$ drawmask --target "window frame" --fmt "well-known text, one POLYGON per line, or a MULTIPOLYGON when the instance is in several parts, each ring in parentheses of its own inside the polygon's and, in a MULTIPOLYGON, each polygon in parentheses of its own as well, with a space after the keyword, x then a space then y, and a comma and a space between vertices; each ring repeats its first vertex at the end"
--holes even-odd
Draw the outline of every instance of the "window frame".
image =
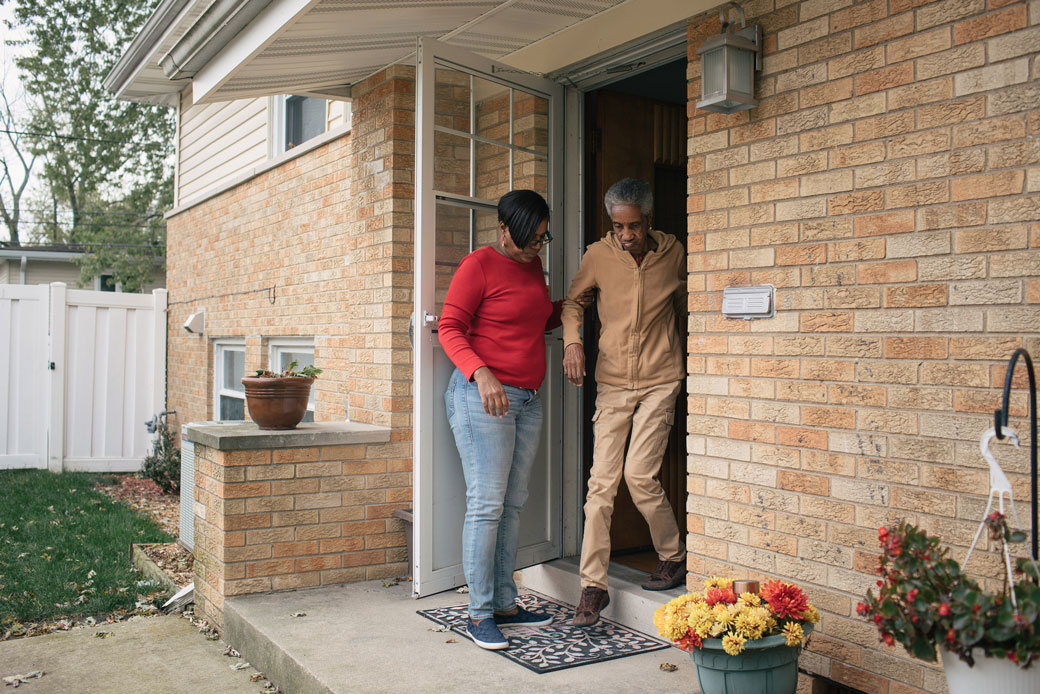
POLYGON ((294 150, 329 131, 329 107, 333 100, 304 94, 278 94, 270 97, 269 106, 270 111, 268 139, 270 144, 269 151, 272 158, 294 150), (287 135, 286 130, 288 125, 287 110, 288 99, 294 97, 322 99, 325 103, 325 116, 323 120, 323 131, 301 143, 295 143, 291 149, 286 148, 287 135))
MULTIPOLYGON (((277 372, 281 371, 280 357, 283 352, 302 352, 311 354, 313 364, 315 353, 315 343, 314 338, 310 337, 296 336, 298 337, 280 337, 267 339, 267 359, 268 369, 277 372)), ((315 390, 312 386, 307 406, 307 412, 311 414, 312 422, 315 410, 315 390)))
POLYGON ((212 415, 214 421, 248 421, 245 415, 248 411, 246 406, 244 388, 240 391, 224 388, 224 351, 230 351, 241 352, 243 356, 243 376, 245 376, 245 361, 246 349, 245 340, 241 338, 222 338, 214 341, 213 346, 214 350, 213 385, 212 415), (221 408, 220 403, 221 397, 228 397, 242 400, 244 416, 242 420, 225 420, 220 417, 221 408))

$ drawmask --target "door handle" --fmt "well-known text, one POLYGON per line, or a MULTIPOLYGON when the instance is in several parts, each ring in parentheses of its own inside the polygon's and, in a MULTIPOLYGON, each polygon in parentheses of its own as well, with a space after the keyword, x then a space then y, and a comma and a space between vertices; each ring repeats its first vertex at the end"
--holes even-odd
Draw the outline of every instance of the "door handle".
POLYGON ((439 316, 431 314, 424 310, 423 313, 423 325, 424 327, 428 326, 432 324, 436 324, 439 320, 439 316))

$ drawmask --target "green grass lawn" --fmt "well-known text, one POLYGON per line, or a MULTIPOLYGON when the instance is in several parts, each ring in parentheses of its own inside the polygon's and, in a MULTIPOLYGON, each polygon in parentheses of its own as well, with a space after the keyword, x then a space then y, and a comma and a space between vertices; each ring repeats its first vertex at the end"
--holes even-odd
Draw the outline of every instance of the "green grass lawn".
POLYGON ((41 470, 0 470, 0 626, 52 618, 96 616, 134 607, 138 591, 136 585, 141 578, 132 568, 129 555, 130 543, 170 542, 174 540, 150 519, 111 499, 94 488, 101 476, 81 473, 54 474, 41 470))

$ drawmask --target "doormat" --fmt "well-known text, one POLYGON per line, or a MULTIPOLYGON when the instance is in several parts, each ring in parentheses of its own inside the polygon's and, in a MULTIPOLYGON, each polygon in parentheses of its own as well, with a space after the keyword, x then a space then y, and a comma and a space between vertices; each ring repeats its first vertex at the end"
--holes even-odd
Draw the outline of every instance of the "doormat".
MULTIPOLYGON (((510 642, 509 649, 496 652, 534 672, 541 674, 578 666, 645 653, 670 647, 670 643, 649 636, 604 618, 591 627, 575 627, 571 623, 575 613, 574 608, 539 596, 529 594, 518 597, 518 602, 528 610, 549 613, 554 617, 551 625, 540 627, 506 626, 501 629, 510 642)), ((445 626, 469 641, 466 631, 468 604, 416 611, 421 616, 445 626)))

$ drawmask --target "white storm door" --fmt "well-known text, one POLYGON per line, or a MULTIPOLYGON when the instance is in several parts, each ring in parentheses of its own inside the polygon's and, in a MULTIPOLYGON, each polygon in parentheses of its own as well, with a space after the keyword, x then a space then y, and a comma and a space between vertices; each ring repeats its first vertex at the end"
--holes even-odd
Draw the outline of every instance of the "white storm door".
MULTIPOLYGON (((554 161, 554 153, 563 152, 563 89, 558 85, 434 40, 420 39, 417 53, 415 259, 415 303, 413 592, 418 598, 465 584, 462 562, 462 533, 466 504, 466 489, 457 449, 446 415, 444 393, 454 367, 439 344, 436 323, 456 266, 467 253, 497 241, 497 200, 509 190, 524 188, 539 191, 550 204, 551 220, 560 220, 555 236, 562 237, 562 162, 554 161)), ((521 518, 518 568, 562 556, 562 339, 557 331, 546 336, 547 374, 541 392, 544 416, 539 453, 529 482, 529 497, 521 518)), ((542 247, 542 261, 552 298, 563 296, 562 241, 542 247)))

